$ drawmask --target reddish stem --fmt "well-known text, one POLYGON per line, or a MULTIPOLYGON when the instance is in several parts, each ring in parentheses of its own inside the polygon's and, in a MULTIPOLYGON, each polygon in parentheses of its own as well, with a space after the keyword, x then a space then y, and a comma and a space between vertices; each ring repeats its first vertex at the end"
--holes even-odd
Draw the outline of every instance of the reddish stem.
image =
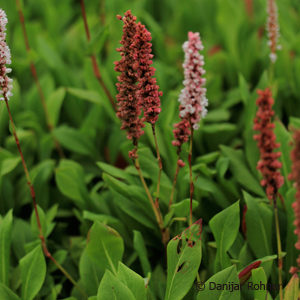
MULTIPOLYGON (((61 158, 65 157, 62 149, 61 146, 58 141, 53 134, 53 130, 54 128, 52 124, 51 123, 47 106, 45 96, 41 87, 39 79, 37 73, 36 68, 32 60, 30 62, 30 69, 36 85, 45 116, 48 129, 51 134, 52 137, 57 151, 61 158)), ((27 54, 30 58, 31 47, 30 49, 29 41, 27 33, 25 24, 25 20, 21 5, 20 0, 16 0, 16 3, 20 21, 24 39, 27 54)))
POLYGON ((191 226, 193 222, 192 221, 192 203, 194 190, 194 186, 192 174, 192 151, 193 133, 193 128, 191 125, 190 147, 188 158, 189 165, 190 177, 190 226, 191 226))
POLYGON ((253 17, 253 1, 251 0, 245 0, 246 10, 249 17, 251 20, 253 17))
POLYGON ((84 297, 86 298, 86 294, 71 276, 55 259, 48 250, 43 232, 37 207, 35 190, 34 189, 24 157, 14 123, 6 94, 3 94, 8 113, 14 138, 20 155, 23 167, 27 182, 28 185, 30 190, 30 193, 33 203, 35 215, 39 232, 39 237, 41 241, 42 248, 45 256, 51 260, 74 285, 76 287, 77 287, 84 297))
POLYGON ((279 290, 279 294, 280 300, 283 300, 283 295, 282 276, 283 263, 282 254, 282 249, 280 233, 280 229, 278 212, 277 201, 277 193, 275 193, 273 199, 274 214, 275 220, 276 238, 277 242, 278 260, 278 276, 279 290))
MULTIPOLYGON (((91 54, 91 58, 93 70, 94 74, 100 85, 103 89, 109 100, 115 111, 116 111, 116 105, 114 99, 111 94, 109 90, 103 80, 97 60, 95 54, 91 54)), ((82 16, 84 22, 84 26, 87 39, 88 43, 89 41, 90 43, 91 37, 87 20, 85 8, 84 0, 80 0, 82 16)))

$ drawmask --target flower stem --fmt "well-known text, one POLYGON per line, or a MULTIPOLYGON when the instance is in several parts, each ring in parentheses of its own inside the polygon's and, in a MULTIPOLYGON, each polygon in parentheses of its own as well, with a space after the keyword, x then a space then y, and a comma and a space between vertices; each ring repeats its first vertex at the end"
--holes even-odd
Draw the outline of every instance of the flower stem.
POLYGON ((281 241, 280 234, 280 230, 278 214, 277 199, 277 195, 275 195, 273 200, 274 214, 275 220, 276 236, 277 242, 278 262, 278 272, 279 290, 280 300, 283 300, 282 278, 282 270, 283 266, 282 253, 281 241))
POLYGON ((252 1, 254 0, 245 0, 245 4, 247 13, 249 18, 252 20, 253 18, 253 3, 252 1))
POLYGON ((138 158, 134 158, 133 161, 135 167, 138 172, 139 176, 144 188, 148 198, 151 205, 157 221, 159 228, 161 232, 162 237, 162 241, 165 247, 166 247, 167 243, 169 240, 169 232, 168 228, 164 228, 163 219, 160 210, 158 206, 156 206, 155 202, 154 202, 148 187, 143 176, 140 166, 138 158))
MULTIPOLYGON (((90 56, 92 63, 93 70, 94 74, 100 85, 103 89, 109 100, 114 109, 115 111, 116 109, 116 105, 114 99, 109 90, 104 82, 100 72, 100 70, 95 54, 92 53, 90 56)), ((91 38, 88 24, 86 14, 84 0, 80 0, 82 16, 84 22, 84 26, 87 39, 88 42, 90 42, 91 38)))
MULTIPOLYGON (((169 212, 174 198, 174 194, 177 181, 177 179, 180 168, 179 164, 177 162, 177 165, 174 178, 173 183, 171 194, 169 202, 169 212)), ((177 161, 179 160, 179 156, 178 155, 178 159, 177 161)))
POLYGON ((275 68, 273 67, 275 67, 273 62, 270 62, 269 71, 269 83, 270 87, 272 90, 273 93, 273 83, 275 68))
POLYGON ((191 126, 190 144, 189 151, 188 160, 189 164, 190 182, 190 213, 189 224, 190 226, 193 224, 192 219, 192 203, 194 190, 194 186, 192 172, 192 152, 193 134, 193 127, 191 126))
POLYGON ((3 94, 8 113, 11 125, 12 131, 21 159, 28 186, 29 186, 31 197, 33 202, 34 210, 37 222, 37 224, 39 232, 39 238, 40 238, 43 251, 44 255, 52 261, 56 266, 72 283, 77 289, 81 292, 85 299, 88 298, 86 294, 78 284, 72 277, 55 259, 51 254, 48 249, 46 243, 45 238, 42 231, 42 228, 38 211, 37 207, 35 190, 31 180, 27 166, 24 157, 20 144, 19 138, 18 138, 16 130, 10 109, 8 101, 6 94, 3 94))
POLYGON ((156 150, 158 163, 159 170, 158 175, 157 187, 156 198, 155 203, 157 207, 159 207, 159 203, 160 189, 161 176, 162 170, 162 162, 159 150, 158 144, 155 127, 155 124, 152 124, 152 130, 154 138, 156 150))
MULTIPOLYGON (((53 129, 54 129, 53 125, 51 122, 48 109, 46 103, 46 101, 45 96, 41 87, 36 68, 33 61, 30 59, 30 69, 36 85, 40 99, 43 109, 48 129, 54 142, 55 146, 60 157, 63 158, 65 157, 61 146, 57 139, 55 137, 53 133, 53 129)), ((16 0, 16 4, 22 29, 23 35, 24 38, 26 51, 29 58, 30 58, 30 55, 31 50, 25 24, 25 20, 20 0, 16 0)))
POLYGON ((135 167, 138 172, 139 176, 144 188, 148 198, 153 210, 158 224, 161 229, 163 227, 162 219, 161 214, 158 208, 154 202, 150 192, 143 176, 140 166, 138 158, 136 158, 135 160, 134 158, 134 163, 135 167))

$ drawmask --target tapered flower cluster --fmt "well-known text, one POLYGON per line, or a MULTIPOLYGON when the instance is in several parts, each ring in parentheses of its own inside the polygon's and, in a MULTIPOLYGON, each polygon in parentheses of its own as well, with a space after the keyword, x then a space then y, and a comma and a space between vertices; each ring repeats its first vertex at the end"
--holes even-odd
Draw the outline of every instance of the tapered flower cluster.
POLYGON ((161 110, 159 97, 162 95, 154 77, 155 69, 151 66, 153 57, 152 53, 151 34, 141 23, 136 24, 136 17, 132 15, 130 10, 125 13, 124 17, 118 16, 118 18, 124 22, 123 30, 123 34, 121 42, 122 46, 118 50, 122 57, 120 61, 115 62, 115 70, 121 73, 118 78, 117 88, 119 92, 117 96, 118 106, 117 116, 121 119, 122 123, 121 129, 127 130, 127 138, 133 140, 134 150, 129 152, 129 156, 133 158, 137 157, 136 151, 138 140, 143 133, 144 122, 155 123, 161 110), (143 118, 141 116, 143 110, 143 118))
MULTIPOLYGON (((122 46, 116 50, 121 53, 121 60, 115 63, 115 70, 121 73, 118 77, 118 82, 116 85, 119 92, 117 96, 118 106, 117 116, 119 117, 122 122, 121 130, 127 130, 127 138, 133 140, 134 146, 137 146, 138 139, 143 133, 142 127, 145 127, 142 121, 139 117, 141 113, 141 108, 138 102, 137 93, 137 84, 138 80, 136 71, 134 69, 136 50, 133 43, 136 32, 136 17, 132 15, 130 11, 127 11, 124 17, 118 16, 118 18, 124 22, 123 30, 123 34, 121 42, 122 46)), ((130 152, 131 156, 134 157, 135 152, 130 152)))
POLYGON ((278 45, 278 41, 280 34, 279 34, 278 13, 277 6, 275 0, 268 0, 267 9, 268 18, 267 23, 268 43, 271 52, 270 55, 270 59, 273 64, 276 61, 277 57, 276 51, 281 49, 281 45, 278 45))
POLYGON ((180 105, 180 117, 182 120, 178 123, 174 125, 174 133, 175 139, 172 144, 180 148, 184 142, 188 141, 191 129, 196 130, 199 128, 200 119, 204 117, 207 113, 207 108, 208 102, 206 96, 206 89, 204 86, 207 80, 202 76, 206 73, 203 68, 204 60, 203 56, 198 53, 204 48, 200 39, 199 33, 188 32, 188 40, 183 45, 183 49, 185 53, 185 60, 183 65, 184 71, 184 88, 181 92, 179 99, 180 105))
MULTIPOLYGON (((296 197, 295 201, 292 205, 293 209, 294 209, 295 219, 294 224, 296 228, 294 232, 297 236, 297 241, 295 245, 296 249, 300 250, 300 130, 298 130, 294 132, 294 147, 291 153, 292 167, 292 173, 290 174, 290 178, 295 181, 296 194, 295 198, 296 197)), ((297 261, 298 267, 300 267, 300 256, 299 254, 297 261)))
POLYGON ((0 100, 9 100, 9 99, 12 95, 11 91, 12 89, 12 79, 7 76, 7 74, 11 72, 11 69, 6 67, 6 65, 10 65, 11 63, 11 57, 10 50, 7 44, 6 43, 6 26, 8 21, 4 10, 0 9, 0 88, 1 86, 0 93, 0 100))
POLYGON ((151 66, 153 62, 152 61, 153 55, 151 54, 152 50, 151 37, 151 33, 139 22, 136 27, 136 32, 132 46, 135 50, 134 57, 135 63, 133 67, 137 73, 138 83, 137 92, 137 96, 139 103, 143 109, 144 113, 143 121, 155 124, 161 111, 160 104, 160 97, 162 94, 156 82, 156 78, 152 77, 155 75, 155 68, 151 66))
POLYGON ((207 80, 202 76, 205 74, 205 70, 203 69, 204 61, 204 57, 198 53, 199 51, 204 49, 200 37, 199 33, 189 32, 188 37, 190 39, 183 44, 183 49, 185 53, 185 60, 183 65, 185 78, 183 82, 185 87, 181 92, 179 99, 181 105, 180 110, 180 116, 183 118, 187 118, 190 120, 191 124, 196 131, 199 127, 199 122, 201 117, 205 117, 207 113, 207 108, 208 102, 206 96, 206 88, 203 87, 207 80))
POLYGON ((274 152, 274 150, 278 148, 281 144, 276 143, 276 137, 274 133, 275 124, 271 121, 274 114, 272 107, 274 103, 270 89, 266 88, 264 91, 258 90, 259 97, 256 102, 258 109, 256 116, 254 120, 254 130, 259 131, 259 134, 255 135, 254 138, 257 142, 260 153, 260 159, 257 165, 257 169, 261 172, 263 178, 261 181, 261 185, 265 188, 268 199, 272 201, 277 195, 278 189, 282 186, 283 182, 283 178, 279 171, 282 165, 277 159, 281 156, 281 152, 274 152))

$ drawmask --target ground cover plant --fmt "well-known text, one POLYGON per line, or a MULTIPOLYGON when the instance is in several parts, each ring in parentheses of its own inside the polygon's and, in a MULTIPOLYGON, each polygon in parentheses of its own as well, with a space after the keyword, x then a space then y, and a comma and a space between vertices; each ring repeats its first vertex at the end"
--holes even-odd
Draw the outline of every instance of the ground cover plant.
POLYGON ((0 0, 0 300, 61 299, 165 299, 299 299, 300 235, 300 62, 300 2, 293 0, 239 0, 160 1, 152 0, 120 1, 0 0))

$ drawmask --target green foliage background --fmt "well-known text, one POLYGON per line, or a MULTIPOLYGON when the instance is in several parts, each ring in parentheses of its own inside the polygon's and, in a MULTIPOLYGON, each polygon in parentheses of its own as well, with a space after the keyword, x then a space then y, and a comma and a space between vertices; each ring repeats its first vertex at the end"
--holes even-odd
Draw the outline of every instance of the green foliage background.
MULTIPOLYGON (((265 28, 266 18, 266 0, 253 1, 254 9, 253 19, 247 15, 244 0, 191 0, 85 1, 92 42, 86 42, 79 1, 65 0, 24 0, 23 4, 27 30, 32 51, 27 56, 15 1, 0 0, 0 7, 6 11, 8 18, 7 41, 12 53, 14 88, 10 105, 26 160, 35 186, 43 230, 49 248, 56 258, 79 283, 91 299, 211 299, 224 299, 220 295, 197 291, 194 281, 199 266, 200 279, 204 282, 214 275, 214 280, 238 282, 237 272, 259 258, 264 262, 252 275, 252 280, 277 283, 276 248, 273 212, 259 183, 260 177, 256 169, 258 154, 252 128, 255 111, 256 89, 270 86, 268 71, 270 64, 265 28), (178 121, 178 96, 182 88, 183 72, 182 68, 183 56, 181 45, 187 38, 187 31, 199 31, 205 48, 204 52, 209 104, 209 113, 194 136, 193 169, 195 181, 194 219, 203 218, 201 241, 197 240, 196 247, 181 246, 182 256, 177 257, 176 247, 170 242, 168 248, 168 262, 154 216, 136 172, 126 154, 132 145, 120 129, 120 124, 104 92, 94 77, 89 54, 96 53, 104 80, 112 94, 116 95, 114 61, 121 59, 116 51, 122 34, 122 23, 116 19, 116 14, 122 14, 129 9, 152 32, 154 60, 157 80, 162 91, 162 109, 157 126, 158 137, 164 168, 161 190, 161 208, 171 229, 171 237, 178 235, 187 227, 187 222, 175 220, 188 216, 189 179, 187 166, 180 171, 176 193, 176 201, 168 215, 167 208, 177 159, 176 150, 171 144, 173 124, 178 121), (30 60, 34 61, 46 97, 55 136, 63 147, 67 159, 59 159, 47 128, 43 111, 29 67, 30 60), (172 269, 169 263, 182 262, 193 263, 192 276, 175 278, 180 292, 173 291, 172 275, 180 276, 177 265, 172 269), (248 227, 246 235, 240 227, 243 219, 248 227), (111 285, 116 289, 116 298, 112 298, 111 285), (244 219, 242 215, 244 204, 248 209, 244 219), (146 291, 144 281, 149 285, 146 291)), ((0 299, 75 299, 82 299, 81 295, 56 268, 53 263, 43 257, 29 192, 13 137, 10 133, 7 111, 4 102, 0 104, 0 273, 0 299)), ((283 249, 286 253, 284 260, 284 286, 290 280, 289 268, 296 263, 295 237, 293 233, 293 212, 290 205, 294 200, 294 190, 288 178, 291 166, 290 158, 291 136, 287 126, 300 127, 300 17, 300 2, 295 0, 285 0, 278 3, 282 50, 278 54, 272 87, 275 102, 277 139, 281 144, 284 184, 280 191, 285 201, 286 209, 280 208, 280 218, 283 249)), ((143 173, 154 194, 158 171, 151 128, 146 126, 139 153, 143 173)), ((229 295, 234 299, 265 299, 265 294, 244 290, 229 295)), ((188 148, 183 148, 182 158, 186 161, 188 148)))

